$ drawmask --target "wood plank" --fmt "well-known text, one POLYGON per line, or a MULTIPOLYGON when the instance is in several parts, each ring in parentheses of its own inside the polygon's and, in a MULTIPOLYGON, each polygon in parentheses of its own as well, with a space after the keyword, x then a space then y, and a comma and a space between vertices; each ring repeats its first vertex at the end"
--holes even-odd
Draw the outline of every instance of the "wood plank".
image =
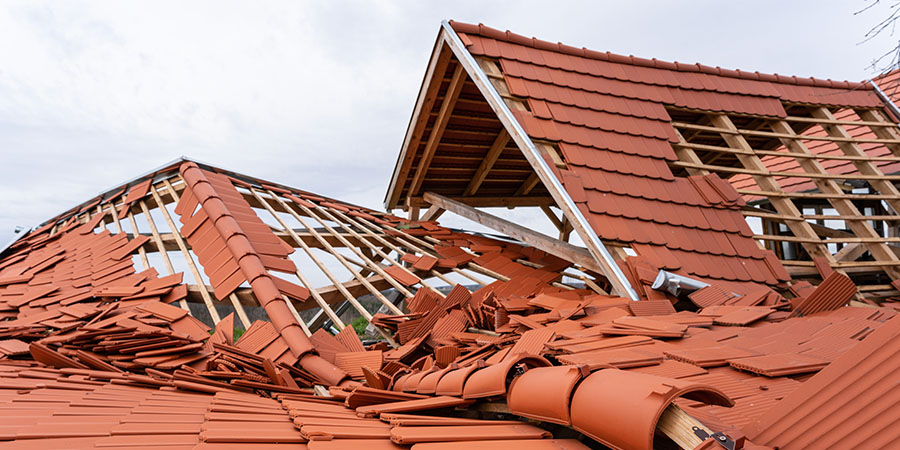
POLYGON ((713 165, 709 164, 678 161, 668 163, 672 166, 684 168, 701 169, 719 173, 740 174, 794 178, 836 180, 859 180, 900 181, 900 176, 888 175, 869 175, 849 173, 845 174, 814 173, 800 172, 768 171, 759 171, 728 166, 713 165))
MULTIPOLYGON (((866 119, 862 121, 844 120, 832 120, 819 118, 807 117, 788 116, 783 119, 790 122, 817 124, 827 123, 826 124, 853 126, 880 127, 892 127, 896 128, 896 124, 874 120, 866 119)), ((862 114, 873 112, 873 110, 859 110, 858 113, 862 118, 862 114)), ((894 138, 886 138, 890 140, 894 138)))
MULTIPOLYGON (((751 136, 775 138, 793 138, 790 136, 779 133, 734 128, 724 128, 718 125, 713 127, 681 122, 672 122, 672 125, 679 128, 688 129, 735 136, 751 136)), ((832 142, 843 143, 869 143, 892 144, 900 144, 900 140, 894 139, 873 139, 846 137, 799 135, 795 137, 803 140, 832 142)), ((831 126, 838 127, 841 125, 835 125, 821 124, 825 127, 831 126)))
POLYGON ((873 194, 841 194, 839 195, 833 194, 802 192, 771 191, 766 190, 737 189, 738 193, 745 196, 762 197, 796 198, 801 199, 813 199, 824 200, 836 198, 847 198, 855 200, 887 200, 897 198, 891 195, 873 194))
POLYGON ((672 144, 673 146, 726 154, 754 154, 758 156, 769 156, 800 159, 831 160, 853 161, 856 160, 868 160, 880 162, 900 162, 900 157, 890 156, 882 156, 860 157, 844 155, 822 154, 804 155, 778 150, 762 150, 754 148, 752 152, 747 152, 719 146, 704 144, 682 142, 672 144))
POLYGON ((573 245, 534 231, 451 199, 431 192, 425 192, 426 200, 449 211, 506 235, 519 240, 529 245, 556 256, 575 263, 595 272, 604 273, 601 267, 587 249, 573 245))
MULTIPOLYGON (((854 237, 826 238, 828 239, 810 238, 806 238, 794 236, 760 234, 756 234, 752 237, 755 239, 774 241, 815 244, 820 243, 824 244, 835 243, 900 243, 900 237, 878 237, 874 238, 853 236, 854 237)), ((900 263, 900 259, 896 262, 900 263)))
POLYGON ((708 435, 714 434, 701 423, 675 404, 670 404, 664 411, 657 423, 657 430, 663 433, 682 449, 691 450, 699 446, 704 440, 697 436, 694 432, 694 428, 702 430, 708 435))

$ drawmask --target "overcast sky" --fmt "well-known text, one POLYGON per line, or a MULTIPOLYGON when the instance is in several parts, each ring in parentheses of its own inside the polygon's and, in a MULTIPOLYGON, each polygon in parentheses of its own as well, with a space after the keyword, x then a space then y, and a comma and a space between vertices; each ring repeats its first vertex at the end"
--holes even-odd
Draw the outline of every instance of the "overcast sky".
POLYGON ((226 168, 379 209, 395 163, 440 22, 448 18, 598 50, 748 70, 858 81, 872 76, 868 64, 892 45, 890 35, 859 45, 868 29, 890 13, 886 4, 859 15, 852 14, 870 3, 860 0, 822 1, 567 1, 341 2, 244 2, 2 1, 0 12, 0 245, 8 239, 15 225, 32 226, 115 185, 183 155, 226 168))

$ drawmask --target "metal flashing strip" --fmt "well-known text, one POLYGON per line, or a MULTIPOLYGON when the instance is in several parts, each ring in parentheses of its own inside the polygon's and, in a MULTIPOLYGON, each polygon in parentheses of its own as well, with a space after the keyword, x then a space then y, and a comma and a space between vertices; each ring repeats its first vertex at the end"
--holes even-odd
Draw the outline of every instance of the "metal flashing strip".
POLYGON ((462 41, 448 21, 442 21, 443 32, 441 36, 467 71, 498 117, 517 144, 530 164, 534 167, 538 176, 545 185, 550 186, 550 192, 562 210, 572 222, 580 224, 575 229, 596 261, 609 272, 606 275, 619 295, 628 297, 634 301, 638 301, 639 297, 605 246, 594 232, 585 218, 547 164, 528 135, 518 122, 482 69, 465 47, 462 41))
MULTIPOLYGON (((900 109, 884 91, 880 87, 873 79, 867 81, 873 86, 875 91, 877 95, 885 104, 891 111, 896 118, 900 119, 900 109)), ((897 125, 900 126, 900 124, 897 125)))

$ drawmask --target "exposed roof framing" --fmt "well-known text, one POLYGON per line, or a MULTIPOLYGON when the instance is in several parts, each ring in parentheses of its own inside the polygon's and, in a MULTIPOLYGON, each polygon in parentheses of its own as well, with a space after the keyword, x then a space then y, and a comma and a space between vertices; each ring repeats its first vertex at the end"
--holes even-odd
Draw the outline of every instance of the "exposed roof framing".
MULTIPOLYGON (((271 236, 267 244, 255 242, 269 253, 287 252, 282 263, 266 255, 263 260, 281 293, 282 301, 307 336, 323 324, 317 317, 325 317, 340 329, 346 325, 336 312, 339 304, 348 303, 366 320, 372 320, 372 313, 357 301, 360 296, 371 295, 380 302, 384 311, 396 314, 402 312, 383 292, 394 289, 407 298, 422 287, 442 296, 437 286, 454 286, 459 283, 481 286, 507 278, 472 261, 476 254, 460 265, 442 264, 427 268, 409 266, 401 257, 417 255, 443 260, 435 246, 443 241, 425 236, 419 238, 398 228, 420 227, 397 217, 202 164, 183 159, 162 167, 119 188, 113 189, 45 223, 12 245, 7 253, 12 254, 45 239, 53 239, 84 223, 97 231, 121 235, 139 244, 133 249, 137 264, 144 270, 155 270, 168 276, 186 269, 192 282, 178 302, 186 310, 190 301, 203 304, 214 325, 221 320, 217 306, 223 301, 232 306, 244 328, 252 325, 245 307, 262 306, 257 295, 241 277, 227 283, 222 264, 203 251, 209 239, 201 236, 191 218, 203 212, 203 206, 184 176, 186 170, 193 171, 220 184, 216 195, 227 196, 227 183, 233 191, 229 204, 245 206, 256 218, 244 217, 255 224, 253 241, 271 236), (320 311, 313 319, 303 320, 298 312, 312 310, 320 311)), ((474 235, 469 238, 435 226, 445 236, 456 237, 459 244, 467 239, 480 243, 491 239, 474 235)), ((390 342, 390 334, 382 334, 390 342)))

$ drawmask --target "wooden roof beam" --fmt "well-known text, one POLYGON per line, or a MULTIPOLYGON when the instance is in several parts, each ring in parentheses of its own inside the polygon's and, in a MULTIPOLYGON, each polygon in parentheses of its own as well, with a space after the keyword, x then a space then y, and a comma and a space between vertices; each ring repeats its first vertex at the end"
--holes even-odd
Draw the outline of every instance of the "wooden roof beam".
POLYGON ((434 205, 463 217, 553 255, 579 265, 589 270, 599 273, 604 273, 604 271, 587 249, 575 246, 534 231, 451 199, 431 192, 424 193, 424 199, 434 205))

